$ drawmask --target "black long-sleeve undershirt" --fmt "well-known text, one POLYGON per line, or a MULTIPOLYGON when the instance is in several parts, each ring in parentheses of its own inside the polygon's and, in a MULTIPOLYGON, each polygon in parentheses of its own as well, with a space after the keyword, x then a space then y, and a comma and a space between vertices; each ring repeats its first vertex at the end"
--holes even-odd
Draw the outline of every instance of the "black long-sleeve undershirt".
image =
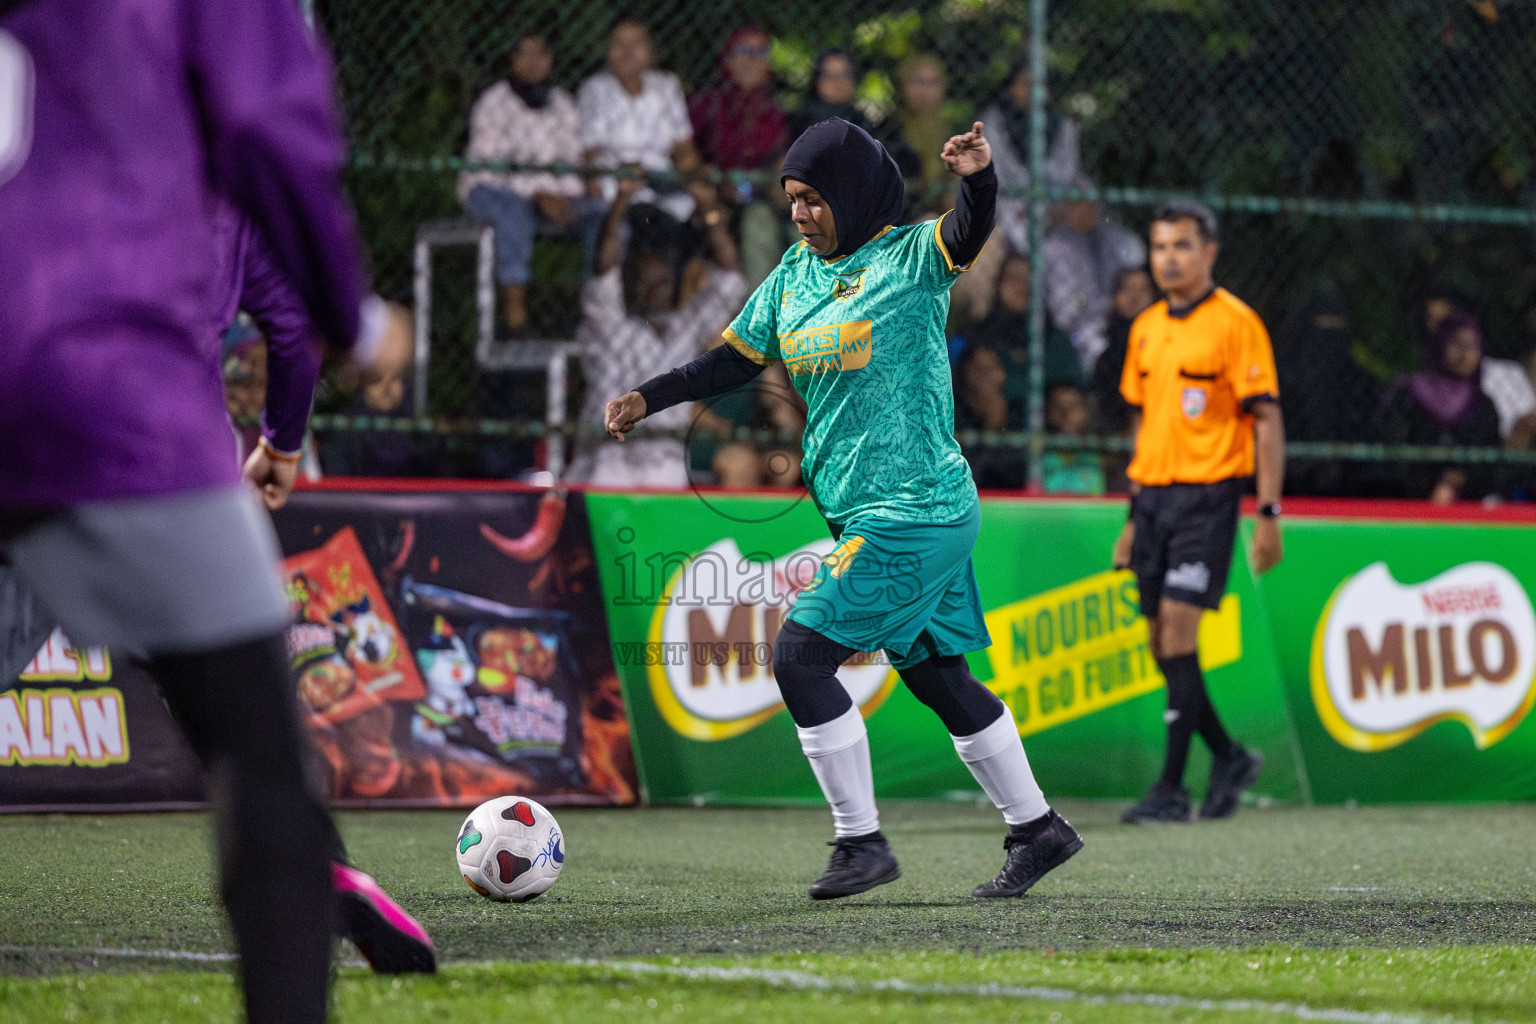
POLYGON ((755 379, 765 368, 742 354, 729 344, 721 344, 684 366, 652 378, 636 388, 646 402, 646 415, 650 416, 683 402, 700 400, 727 393, 755 379))
POLYGON ((951 259, 957 268, 967 266, 980 254, 994 227, 997 190, 997 176, 990 162, 986 167, 962 179, 954 209, 941 225, 940 234, 951 259))
MULTIPOLYGON (((755 379, 765 367, 747 357, 729 344, 721 344, 684 366, 652 378, 636 389, 645 400, 647 417, 683 402, 701 400, 727 393, 755 379)), ((994 227, 997 184, 995 170, 990 165, 962 179, 954 210, 940 225, 940 234, 950 258, 956 267, 965 267, 979 255, 994 227)))

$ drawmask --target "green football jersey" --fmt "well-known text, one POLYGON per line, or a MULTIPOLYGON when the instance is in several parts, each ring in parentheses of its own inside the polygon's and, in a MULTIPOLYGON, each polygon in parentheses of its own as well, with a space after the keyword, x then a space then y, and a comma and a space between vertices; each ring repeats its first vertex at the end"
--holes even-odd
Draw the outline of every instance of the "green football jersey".
POLYGON ((725 334, 728 344, 763 366, 782 358, 792 382, 808 405, 801 473, 822 515, 842 525, 861 514, 913 522, 947 524, 965 515, 978 501, 972 476, 953 433, 953 391, 945 331, 950 289, 958 274, 939 236, 939 221, 889 228, 853 253, 830 263, 815 255, 803 242, 792 248, 752 296, 725 334))

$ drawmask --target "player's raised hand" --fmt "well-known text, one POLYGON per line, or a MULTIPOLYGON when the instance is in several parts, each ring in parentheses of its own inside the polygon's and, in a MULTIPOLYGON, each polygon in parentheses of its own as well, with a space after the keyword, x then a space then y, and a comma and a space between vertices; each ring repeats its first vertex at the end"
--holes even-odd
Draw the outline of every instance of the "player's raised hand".
POLYGON ((983 133, 983 122, 976 121, 970 132, 950 137, 940 154, 949 171, 961 177, 966 177, 983 169, 991 163, 992 156, 990 146, 983 133))
POLYGON ((619 441, 623 441, 625 437, 646 414, 646 401, 638 391, 632 391, 627 394, 611 401, 605 406, 605 428, 609 436, 619 441))

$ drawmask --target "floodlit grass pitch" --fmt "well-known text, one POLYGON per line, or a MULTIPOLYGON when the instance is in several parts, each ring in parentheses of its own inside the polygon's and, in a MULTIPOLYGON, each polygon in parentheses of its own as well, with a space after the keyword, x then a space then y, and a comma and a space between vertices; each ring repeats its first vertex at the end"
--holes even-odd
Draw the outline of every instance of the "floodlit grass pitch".
MULTIPOLYGON (((527 906, 498 905, 477 897, 452 871, 457 813, 399 812, 342 816, 353 855, 427 925, 450 967, 437 979, 393 981, 343 967, 337 995, 339 1021, 507 1019, 846 1020, 863 1013, 887 1021, 1140 1020, 1536 1021, 1536 812, 1512 806, 1245 811, 1229 823, 1130 829, 1114 821, 1119 805, 1063 805, 1088 840, 1084 852, 1022 900, 980 904, 967 893, 1001 864, 1001 832, 989 807, 889 803, 884 823, 905 869, 902 880, 860 898, 817 905, 803 894, 824 863, 829 824, 823 809, 557 811, 568 838, 569 862, 555 890, 527 906)), ((227 962, 228 938, 210 894, 211 864, 204 822, 198 815, 0 818, 0 989, 0 1021, 233 1019, 236 1000, 227 962)))

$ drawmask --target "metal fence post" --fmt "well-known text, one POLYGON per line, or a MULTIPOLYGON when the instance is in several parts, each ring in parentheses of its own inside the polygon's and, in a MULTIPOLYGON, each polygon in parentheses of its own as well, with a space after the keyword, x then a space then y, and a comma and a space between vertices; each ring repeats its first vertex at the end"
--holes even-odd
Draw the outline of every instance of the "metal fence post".
POLYGON ((1029 337, 1028 416, 1026 426, 1030 434, 1028 482, 1032 487, 1040 485, 1042 477, 1046 315, 1043 256, 1047 207, 1045 173, 1047 86, 1046 46, 1047 26, 1047 0, 1030 0, 1030 66, 1029 215, 1031 282, 1029 317, 1029 337))

